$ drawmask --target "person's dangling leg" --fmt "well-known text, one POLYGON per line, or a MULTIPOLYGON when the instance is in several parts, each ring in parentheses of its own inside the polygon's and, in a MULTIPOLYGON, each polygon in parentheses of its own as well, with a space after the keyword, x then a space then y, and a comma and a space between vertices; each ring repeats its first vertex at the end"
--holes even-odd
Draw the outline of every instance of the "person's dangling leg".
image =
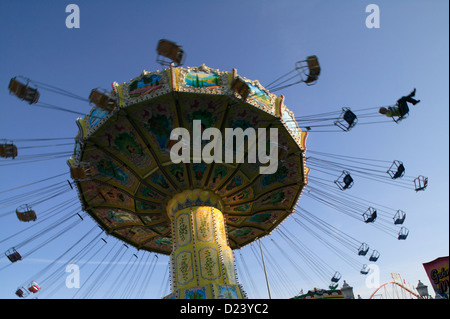
POLYGON ((412 99, 414 98, 407 96, 409 97, 407 97, 404 99, 405 101, 410 103, 414 105, 415 105, 420 102, 420 100, 412 99))
POLYGON ((407 102, 408 102, 414 105, 420 102, 420 100, 413 99, 412 97, 414 97, 416 92, 416 88, 414 88, 414 89, 408 96, 401 98, 403 99, 407 102))

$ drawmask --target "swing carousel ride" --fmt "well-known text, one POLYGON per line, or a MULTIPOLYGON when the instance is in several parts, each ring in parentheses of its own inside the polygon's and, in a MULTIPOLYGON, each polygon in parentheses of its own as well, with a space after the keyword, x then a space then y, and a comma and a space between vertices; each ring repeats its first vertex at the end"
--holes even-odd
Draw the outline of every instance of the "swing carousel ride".
MULTIPOLYGON (((231 298, 238 299, 248 297, 238 279, 234 252, 270 234, 276 230, 289 246, 301 256, 317 275, 331 280, 330 288, 337 289, 341 274, 321 260, 297 236, 281 224, 288 216, 305 231, 313 234, 363 275, 368 273, 367 265, 355 260, 351 253, 376 263, 381 254, 364 243, 354 238, 298 205, 302 193, 307 190, 304 195, 390 234, 400 240, 406 239, 409 231, 403 225, 407 213, 382 206, 376 208, 361 199, 347 196, 346 192, 359 177, 394 183, 402 181, 406 187, 405 166, 398 160, 379 165, 380 161, 311 151, 306 152, 306 136, 317 128, 330 127, 347 133, 363 118, 380 115, 354 112, 347 107, 335 113, 297 117, 284 105, 284 96, 271 93, 299 83, 314 85, 320 74, 319 58, 312 56, 296 63, 295 69, 265 87, 238 74, 236 70, 222 71, 202 65, 198 67, 182 67, 185 56, 182 47, 168 40, 161 40, 157 47, 157 62, 166 68, 161 71, 145 72, 125 83, 113 83, 111 91, 93 89, 88 99, 55 87, 21 77, 11 78, 9 92, 30 104, 78 114, 72 110, 40 102, 41 89, 88 101, 93 106, 89 114, 77 119, 78 131, 73 152, 67 161, 71 179, 54 185, 41 194, 51 194, 45 200, 51 199, 68 190, 77 189, 78 201, 66 202, 55 208, 76 207, 70 214, 52 223, 47 229, 52 230, 75 216, 80 217, 46 241, 51 241, 84 220, 87 213, 106 234, 120 240, 125 248, 132 246, 139 250, 169 256, 171 291, 165 298, 231 298), (183 152, 191 147, 170 133, 176 128, 181 128, 191 134, 197 129, 204 135, 213 127, 225 135, 226 128, 243 131, 254 128, 263 129, 265 133, 274 128, 278 130, 278 141, 270 142, 267 133, 257 135, 257 142, 232 139, 212 149, 215 161, 206 161, 190 151, 186 161, 173 162, 170 151, 183 152), (259 158, 253 161, 256 146, 273 148, 278 156, 278 167, 275 173, 263 174, 266 163, 259 158), (308 176, 310 169, 334 175, 333 186, 319 178, 308 176), (221 156, 227 154, 234 154, 232 162, 221 161, 221 156)), ((0 146, 0 156, 10 161, 21 160, 19 141, 5 140, 0 146)), ((44 217, 33 209, 38 203, 22 204, 14 211, 21 222, 38 221, 44 217)), ((11 263, 18 262, 31 253, 18 253, 28 242, 27 238, 4 253, 11 263)), ((40 284, 31 279, 18 288, 16 295, 21 297, 41 291, 40 284)), ((420 176, 411 180, 416 191, 425 190, 428 179, 420 176)), ((262 254, 265 249, 268 265, 276 268, 277 263, 259 241, 262 254)), ((29 184, 31 185, 62 178, 64 174, 29 184)), ((282 252, 285 248, 270 236, 272 243, 282 252)), ((199 146, 205 152, 209 141, 202 139, 199 146)), ((27 199, 27 193, 19 198, 10 198, 11 203, 27 199)), ((293 258, 287 260, 297 269, 301 268, 293 258)), ((251 275, 242 260, 244 271, 240 274, 251 275)), ((63 154, 42 155, 42 161, 48 156, 67 156, 63 154)), ((72 259, 81 258, 81 251, 72 259)), ((15 236, 0 240, 4 243, 15 236)))

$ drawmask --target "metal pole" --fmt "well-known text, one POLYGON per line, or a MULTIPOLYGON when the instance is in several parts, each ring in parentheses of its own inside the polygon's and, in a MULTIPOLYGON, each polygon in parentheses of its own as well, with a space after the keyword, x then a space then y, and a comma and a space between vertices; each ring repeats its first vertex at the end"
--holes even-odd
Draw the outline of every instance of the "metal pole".
POLYGON ((269 298, 270 299, 272 299, 271 296, 270 288, 267 274, 265 265, 263 253, 261 245, 260 239, 258 239, 259 244, 261 253, 262 260, 264 271, 266 282, 269 298))

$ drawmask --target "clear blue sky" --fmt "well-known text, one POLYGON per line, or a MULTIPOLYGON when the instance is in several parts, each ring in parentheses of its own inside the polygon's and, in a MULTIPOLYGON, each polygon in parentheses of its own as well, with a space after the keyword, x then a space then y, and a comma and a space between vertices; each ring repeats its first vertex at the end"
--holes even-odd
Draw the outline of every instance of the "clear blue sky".
MULTIPOLYGON (((410 116, 398 125, 393 122, 357 126, 348 133, 332 133, 310 132, 307 142, 307 150, 390 161, 397 159, 404 162, 408 175, 429 177, 429 186, 425 193, 360 178, 346 194, 407 212, 405 226, 411 231, 407 241, 399 241, 387 234, 321 204, 305 194, 298 204, 344 232, 378 250, 382 254, 379 260, 380 284, 391 281, 391 272, 400 273, 407 282, 416 286, 419 279, 430 286, 422 264, 441 256, 448 256, 449 230, 449 90, 448 0, 404 0, 292 1, 234 1, 77 1, 1 1, 0 6, 0 87, 0 138, 13 139, 72 137, 77 134, 76 115, 29 105, 8 94, 9 79, 18 74, 87 97, 92 89, 98 87, 109 89, 113 80, 121 83, 139 75, 144 69, 150 71, 162 68, 155 61, 157 40, 166 38, 182 44, 187 55, 185 66, 205 65, 222 70, 237 69, 239 74, 266 84, 294 68, 294 63, 312 54, 318 55, 322 70, 318 83, 310 87, 300 84, 275 93, 284 95, 286 105, 298 116, 338 111, 343 107, 362 109, 394 104, 398 98, 417 87, 417 98, 423 102, 411 108, 410 116), (80 29, 66 29, 66 4, 80 5, 80 29), (376 3, 380 9, 380 29, 366 28, 366 5, 376 3)), ((81 224, 22 261, 0 271, 0 298, 15 298, 14 290, 34 276, 90 230, 95 223, 87 217, 81 224)), ((367 287, 364 276, 349 266, 291 219, 282 224, 354 287, 354 293, 366 298, 376 289, 367 287)), ((0 192, 15 187, 67 172, 66 157, 58 159, 0 167, 0 192)), ((316 287, 325 288, 327 284, 305 265, 303 269, 311 279, 303 278, 276 249, 270 238, 286 246, 277 231, 261 241, 288 275, 296 293, 316 287)), ((2 253, 50 224, 51 220, 28 229, 31 224, 21 223, 16 219, 13 206, 0 209, 0 216, 11 210, 10 216, 1 217, 0 240, 16 233, 20 236, 0 243, 2 253)), ((257 292, 239 275, 250 297, 267 298, 263 274, 250 246, 235 252, 239 269, 241 252, 252 273, 257 292)), ((169 291, 166 285, 161 286, 169 258, 160 256, 145 297, 158 298, 169 291)), ((87 103, 42 91, 41 101, 86 113, 91 109, 87 103)), ((94 296, 102 299, 134 251, 132 247, 123 256, 94 296)), ((82 284, 116 241, 109 237, 109 243, 82 270, 82 284)), ((60 284, 64 288, 49 297, 71 298, 77 292, 64 287, 65 274, 50 285, 51 290, 60 284)), ((35 207, 38 214, 76 195, 73 191, 35 207)), ((19 149, 20 155, 73 150, 70 145, 55 149, 19 149)), ((11 196, 38 189, 34 187, 0 194, 0 203, 11 196)), ((273 288, 273 296, 281 298, 293 296, 285 290, 273 288)), ((43 241, 44 237, 25 245, 22 251, 27 251, 43 241)), ((0 270, 10 262, 3 255, 0 259, 0 270)), ((76 247, 61 260, 61 265, 77 251, 76 247)), ((275 286, 276 274, 272 271, 268 276, 275 286)), ((82 287, 76 297, 83 297, 88 292, 82 287)), ((326 178, 312 169, 310 176, 326 178)), ((128 294, 120 290, 114 297, 128 294)), ((66 181, 68 174, 55 181, 66 181)), ((331 186, 334 177, 328 176, 331 186)))

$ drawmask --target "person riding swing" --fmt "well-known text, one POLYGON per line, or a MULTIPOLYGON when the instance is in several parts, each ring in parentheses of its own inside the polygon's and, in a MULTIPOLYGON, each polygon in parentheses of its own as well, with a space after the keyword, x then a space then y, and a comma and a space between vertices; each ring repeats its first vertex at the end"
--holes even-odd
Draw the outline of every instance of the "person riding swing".
POLYGON ((408 114, 409 110, 408 104, 406 103, 412 103, 410 104, 415 105, 421 101, 413 98, 415 96, 416 90, 415 88, 409 95, 401 97, 397 102, 396 106, 386 108, 384 107, 380 107, 379 112, 379 113, 384 115, 388 117, 398 117, 399 119, 404 117, 408 114))

